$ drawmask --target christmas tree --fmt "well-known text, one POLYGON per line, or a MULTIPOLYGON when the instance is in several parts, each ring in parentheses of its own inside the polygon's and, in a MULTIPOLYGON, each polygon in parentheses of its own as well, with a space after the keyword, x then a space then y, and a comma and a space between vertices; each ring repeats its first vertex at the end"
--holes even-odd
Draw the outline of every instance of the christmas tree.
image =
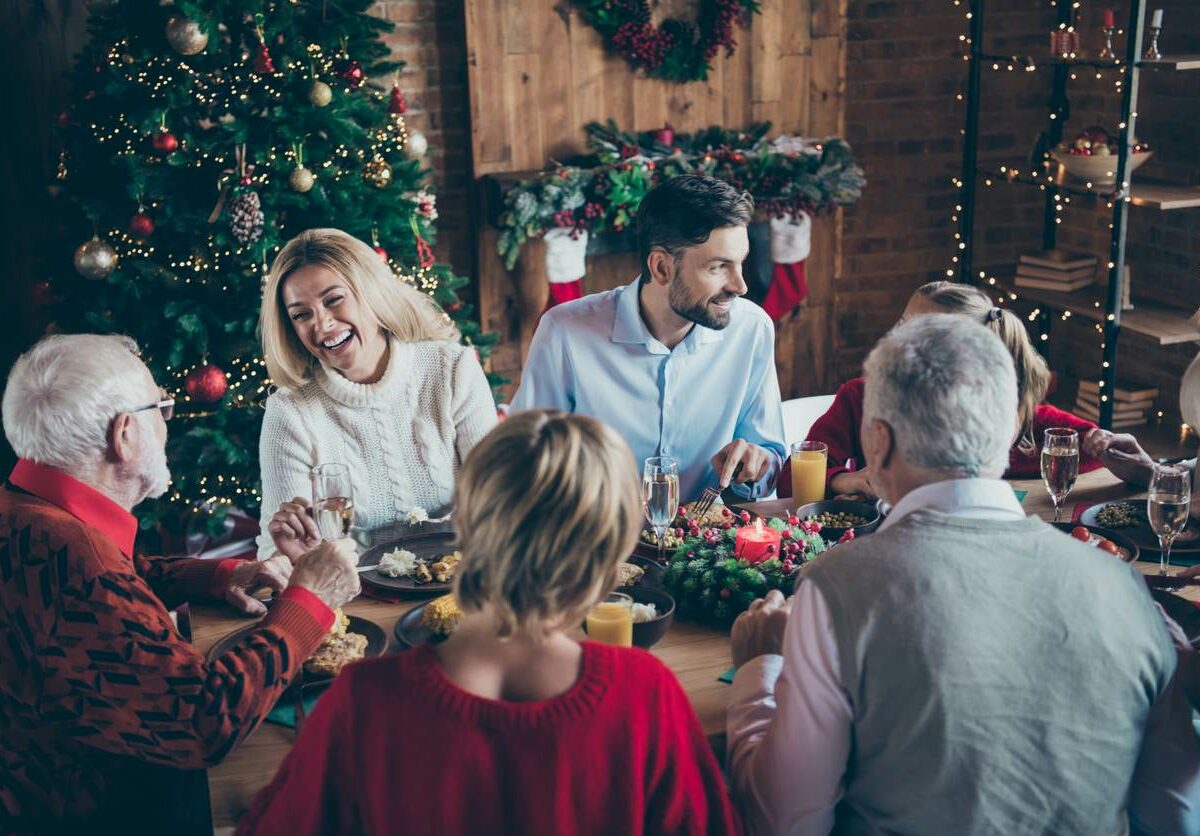
POLYGON ((55 292, 72 302, 55 312, 59 329, 126 333, 136 338, 155 377, 178 401, 168 449, 174 480, 166 497, 141 507, 142 525, 218 529, 229 506, 258 514, 258 434, 264 401, 271 390, 256 337, 262 280, 280 246, 304 228, 335 226, 372 243, 398 276, 430 294, 457 323, 465 341, 486 351, 488 345, 457 292, 467 282, 433 259, 436 206, 422 163, 426 138, 405 128, 406 103, 397 78, 402 65, 388 60, 382 36, 393 24, 366 14, 370 0, 92 0, 89 44, 76 67, 74 106, 62 116, 64 144, 56 183, 94 237, 77 244, 73 265, 55 283, 55 292))

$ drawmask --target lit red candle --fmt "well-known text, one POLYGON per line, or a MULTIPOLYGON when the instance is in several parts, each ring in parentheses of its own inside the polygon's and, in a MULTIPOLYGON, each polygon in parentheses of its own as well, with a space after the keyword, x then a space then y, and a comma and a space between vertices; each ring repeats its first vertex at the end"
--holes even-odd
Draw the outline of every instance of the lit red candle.
POLYGON ((1104 13, 1104 28, 1115 28, 1115 18, 1113 9, 1106 9, 1104 13))
POLYGON ((749 564, 757 564, 779 555, 782 533, 772 528, 763 525, 761 518, 756 518, 753 526, 743 526, 736 531, 735 552, 735 557, 749 564))

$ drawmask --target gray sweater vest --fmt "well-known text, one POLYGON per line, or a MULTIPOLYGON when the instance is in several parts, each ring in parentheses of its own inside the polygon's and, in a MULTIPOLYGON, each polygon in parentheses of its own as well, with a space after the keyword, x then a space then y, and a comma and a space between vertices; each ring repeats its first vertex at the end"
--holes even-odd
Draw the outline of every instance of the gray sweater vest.
POLYGON ((840 664, 840 679, 853 708, 852 743, 835 832, 851 834, 1113 834, 1125 830, 1124 810, 1149 708, 1165 688, 1175 666, 1175 652, 1143 581, 1131 567, 1054 529, 1036 518, 1008 521, 970 519, 924 510, 906 516, 888 529, 834 549, 811 566, 802 581, 816 584, 830 607, 840 664))

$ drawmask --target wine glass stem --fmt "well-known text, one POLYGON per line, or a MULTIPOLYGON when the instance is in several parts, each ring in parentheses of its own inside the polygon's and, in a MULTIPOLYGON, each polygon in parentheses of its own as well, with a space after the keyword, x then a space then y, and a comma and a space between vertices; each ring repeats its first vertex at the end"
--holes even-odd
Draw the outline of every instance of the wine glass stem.
POLYGON ((1055 515, 1055 519, 1054 521, 1057 525, 1060 521, 1061 509, 1061 505, 1059 500, 1055 500, 1054 503, 1055 515))
POLYGON ((1159 575, 1168 575, 1169 559, 1171 544, 1171 539, 1160 536, 1160 548, 1161 546, 1159 575))

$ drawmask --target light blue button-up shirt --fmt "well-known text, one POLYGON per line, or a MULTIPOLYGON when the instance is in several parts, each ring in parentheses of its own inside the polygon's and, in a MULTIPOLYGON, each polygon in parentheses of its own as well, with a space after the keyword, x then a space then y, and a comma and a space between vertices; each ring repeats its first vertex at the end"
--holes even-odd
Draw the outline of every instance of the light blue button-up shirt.
POLYGON ((756 483, 734 486, 737 493, 754 499, 771 492, 785 453, 779 385, 774 364, 774 324, 761 308, 741 298, 734 301, 729 325, 721 331, 696 325, 672 351, 650 333, 640 314, 637 279, 629 285, 556 306, 545 313, 534 336, 512 411, 546 408, 593 416, 616 429, 630 445, 640 468, 647 457, 668 455, 679 462, 681 500, 690 501, 718 480, 710 459, 728 443, 738 438, 765 448, 772 455, 768 473, 756 483))

